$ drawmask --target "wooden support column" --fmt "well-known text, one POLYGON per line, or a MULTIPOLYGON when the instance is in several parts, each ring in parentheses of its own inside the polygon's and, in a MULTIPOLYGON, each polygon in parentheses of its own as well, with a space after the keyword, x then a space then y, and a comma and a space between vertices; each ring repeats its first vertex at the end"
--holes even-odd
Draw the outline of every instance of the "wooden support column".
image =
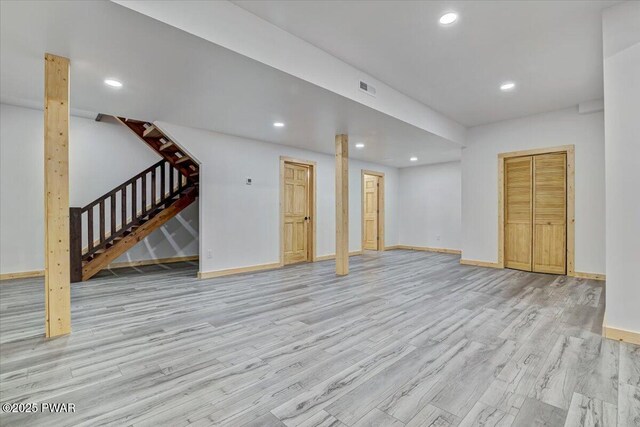
POLYGON ((348 135, 337 135, 335 139, 336 151, 336 174, 335 178, 336 184, 335 200, 336 208, 336 275, 347 275, 349 272, 349 264, 348 223, 349 219, 348 180, 348 135))
POLYGON ((69 203, 68 153, 69 133, 69 59, 45 53, 44 155, 45 197, 45 331, 48 338, 67 334, 71 332, 70 291, 70 248, 69 203))

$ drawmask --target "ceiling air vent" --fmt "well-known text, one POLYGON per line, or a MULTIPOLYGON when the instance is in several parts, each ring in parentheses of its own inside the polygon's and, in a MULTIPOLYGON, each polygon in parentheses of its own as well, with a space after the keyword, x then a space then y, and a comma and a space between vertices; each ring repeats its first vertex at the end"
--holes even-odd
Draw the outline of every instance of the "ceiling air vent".
POLYGON ((376 88, 371 85, 370 85, 363 81, 360 81, 359 86, 360 90, 370 95, 375 97, 376 95, 376 88))

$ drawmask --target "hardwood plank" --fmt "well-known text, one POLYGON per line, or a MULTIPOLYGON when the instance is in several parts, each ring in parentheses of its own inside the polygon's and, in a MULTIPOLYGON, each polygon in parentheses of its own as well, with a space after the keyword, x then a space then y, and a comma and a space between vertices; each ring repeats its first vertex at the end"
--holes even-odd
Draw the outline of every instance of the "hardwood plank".
POLYGON ((280 427, 285 425, 276 417, 272 414, 268 412, 264 415, 260 417, 253 421, 243 425, 243 427, 280 427))
POLYGON ((534 397, 539 400, 562 409, 568 409, 573 393, 574 388, 578 382, 578 370, 577 366, 580 358, 580 350, 583 340, 573 337, 563 337, 558 339, 547 359, 536 382, 534 390, 530 393, 530 397, 534 397))
MULTIPOLYGON (((295 265, 284 269, 198 280, 195 263, 180 263, 105 271, 71 289, 74 333, 58 340, 44 340, 41 333, 42 278, 8 279, 0 287, 0 398, 1 402, 47 400, 74 402, 79 410, 74 414, 56 414, 55 425, 241 425, 280 422, 289 425, 347 426, 365 422, 405 423, 410 426, 474 424, 563 425, 567 411, 538 399, 562 405, 568 395, 567 409, 580 415, 584 405, 597 416, 600 407, 617 410, 626 425, 633 425, 637 411, 637 347, 602 338, 591 332, 604 307, 604 282, 460 265, 458 255, 402 250, 374 252, 352 257, 350 276, 337 277, 333 261, 295 265)), ((0 414, 1 425, 51 425, 51 419, 39 414, 0 414)))
POLYGON ((446 385, 450 376, 457 372, 476 354, 485 347, 480 344, 463 340, 448 350, 426 369, 399 388, 377 407, 404 422, 408 422, 419 413, 425 403, 429 403, 434 394, 443 389, 446 385), (428 395, 429 391, 433 395, 428 395))
POLYGON ((300 424, 313 415, 311 410, 328 405, 337 398, 382 370, 389 365, 414 351, 415 347, 405 344, 391 344, 355 365, 345 370, 310 389, 309 391, 298 396, 272 410, 275 415, 288 426, 294 426, 300 424))
POLYGON ((616 405, 618 398, 619 362, 620 344, 599 336, 594 336, 589 339, 585 339, 583 343, 578 364, 578 380, 574 390, 591 398, 595 398, 616 405))
POLYGON ((527 398, 512 425, 514 427, 547 426, 552 427, 563 426, 567 415, 567 411, 545 403, 535 399, 527 398))
POLYGON ((342 427, 345 425, 324 410, 320 410, 313 416, 301 424, 300 427, 342 427))
POLYGON ((516 415, 521 408, 526 396, 510 391, 510 384, 500 379, 495 379, 490 385, 485 392, 480 398, 479 401, 507 413, 516 415))
POLYGON ((515 418, 513 415, 506 413, 481 402, 477 402, 460 423, 458 427, 486 426, 484 427, 507 427, 511 426, 515 418))
POLYGON ((627 384, 621 382, 619 390, 618 411, 618 426, 623 427, 635 427, 640 425, 640 388, 627 384))
POLYGON ((590 398, 579 393, 574 393, 566 419, 565 427, 590 427, 613 426, 617 425, 617 406, 594 398, 590 398))
POLYGON ((367 414, 400 386, 410 380, 416 375, 433 363, 434 360, 441 356, 447 348, 446 345, 437 345, 420 348, 400 360, 362 384, 333 403, 325 408, 332 415, 349 426, 367 414))
POLYGON ((375 408, 353 425, 353 427, 403 427, 405 424, 378 409, 375 408))
POLYGON ((437 407, 430 404, 427 404, 419 413, 406 424, 406 427, 444 427, 457 426, 460 421, 457 417, 437 407))
POLYGON ((620 375, 619 379, 621 383, 625 383, 640 388, 640 346, 626 343, 620 343, 620 375))

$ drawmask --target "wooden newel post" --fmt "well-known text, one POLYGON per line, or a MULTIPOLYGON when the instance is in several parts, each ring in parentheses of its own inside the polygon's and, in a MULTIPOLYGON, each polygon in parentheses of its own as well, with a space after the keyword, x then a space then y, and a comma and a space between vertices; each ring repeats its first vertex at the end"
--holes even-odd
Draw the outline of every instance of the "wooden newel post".
POLYGON ((70 281, 73 283, 82 281, 82 222, 81 220, 82 208, 70 208, 69 212, 70 224, 69 223, 70 231, 70 281))

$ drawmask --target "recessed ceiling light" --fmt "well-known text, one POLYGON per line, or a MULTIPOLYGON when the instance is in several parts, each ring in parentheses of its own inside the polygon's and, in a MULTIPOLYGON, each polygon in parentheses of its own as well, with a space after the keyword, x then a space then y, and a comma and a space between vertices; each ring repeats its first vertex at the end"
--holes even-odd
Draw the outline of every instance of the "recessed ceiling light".
POLYGON ((120 81, 113 79, 105 79, 104 82, 107 85, 111 87, 118 88, 122 87, 123 85, 120 81))
POLYGON ((412 162, 414 162, 418 160, 418 158, 414 156, 413 156, 408 159, 412 162))
POLYGON ((457 20, 458 16, 457 13, 452 12, 448 12, 440 17, 439 22, 443 25, 449 25, 453 23, 457 20))
POLYGON ((514 89, 515 87, 515 83, 513 82, 505 82, 500 85, 500 89, 503 91, 509 91, 514 89))
POLYGON ((274 122, 273 125, 275 127, 283 127, 285 126, 284 123, 280 122, 274 122))
POLYGON ((355 146, 357 148, 364 148, 365 146, 365 144, 363 143, 356 143, 355 146))

